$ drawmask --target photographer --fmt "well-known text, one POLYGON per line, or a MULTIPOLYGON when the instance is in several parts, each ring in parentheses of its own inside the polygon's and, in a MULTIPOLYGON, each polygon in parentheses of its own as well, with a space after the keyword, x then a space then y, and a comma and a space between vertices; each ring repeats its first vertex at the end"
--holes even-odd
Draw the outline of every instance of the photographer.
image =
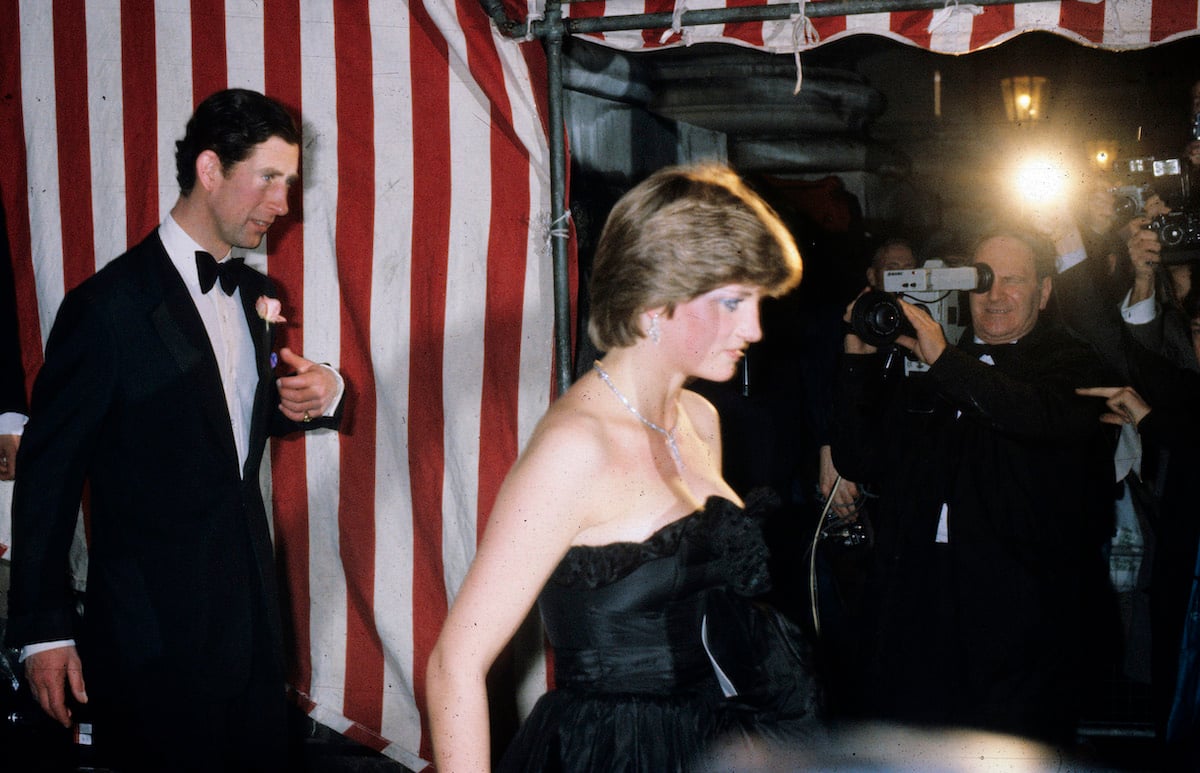
MULTIPOLYGON (((863 496, 857 482, 844 478, 839 478, 839 472, 833 462, 831 446, 823 443, 819 449, 819 474, 818 483, 821 496, 827 500, 832 494, 834 500, 832 507, 834 516, 847 522, 852 522, 857 519, 863 496)), ((868 286, 882 290, 885 272, 916 268, 918 263, 911 245, 905 238, 891 237, 881 242, 872 253, 871 263, 866 272, 868 286)))
POLYGON ((895 339, 929 368, 889 383, 880 372, 881 353, 854 331, 847 331, 835 405, 834 462, 849 478, 878 482, 875 561, 868 591, 871 602, 863 667, 872 702, 868 715, 898 721, 960 724, 1064 743, 1073 737, 1077 716, 1080 617, 1090 591, 1104 580, 1095 480, 1107 478, 1113 446, 1097 420, 1099 407, 1076 395, 1073 388, 1103 376, 1103 368, 1087 346, 1040 316, 1051 295, 1054 250, 1048 242, 1021 226, 989 230, 972 251, 972 264, 987 263, 995 277, 989 290, 970 295, 971 324, 958 347, 949 344, 939 323, 911 304, 898 303, 912 331, 895 339))
MULTIPOLYGON (((1153 695, 1157 732, 1166 745, 1170 770, 1196 770, 1200 762, 1200 595, 1198 555, 1200 548, 1200 519, 1196 519, 1194 473, 1200 461, 1200 407, 1195 398, 1200 392, 1200 377, 1191 372, 1174 372, 1175 395, 1153 407, 1132 387, 1098 387, 1078 389, 1080 395, 1103 398, 1109 412, 1100 416, 1102 422, 1134 428, 1141 437, 1170 451, 1170 463, 1165 470, 1158 527, 1160 539, 1154 558, 1151 591, 1153 695)), ((1192 321, 1200 321, 1200 309, 1193 298, 1190 307, 1192 321)))
POLYGON ((1150 222, 1148 218, 1136 218, 1134 222, 1142 226, 1131 235, 1126 244, 1129 261, 1134 271, 1134 281, 1121 306, 1122 315, 1137 340, 1152 351, 1157 351, 1178 367, 1200 372, 1200 364, 1191 345, 1188 330, 1188 321, 1181 305, 1192 288, 1193 260, 1179 260, 1170 252, 1165 254, 1158 233, 1145 227, 1150 222))

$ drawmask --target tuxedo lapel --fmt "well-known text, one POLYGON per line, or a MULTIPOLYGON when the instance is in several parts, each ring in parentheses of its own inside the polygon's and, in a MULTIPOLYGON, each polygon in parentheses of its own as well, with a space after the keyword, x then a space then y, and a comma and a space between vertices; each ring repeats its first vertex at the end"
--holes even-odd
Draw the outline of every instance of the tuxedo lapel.
POLYGON ((205 418, 213 428, 213 437, 220 439, 221 450, 236 467, 238 457, 219 369, 213 350, 202 320, 186 287, 171 263, 156 234, 151 261, 153 278, 158 286, 147 289, 162 299, 151 311, 151 319, 159 337, 170 353, 178 370, 194 379, 196 402, 205 418))
MULTIPOLYGON (((243 309, 254 346, 258 383, 256 388, 251 422, 250 437, 251 446, 255 445, 257 439, 266 437, 267 411, 274 407, 267 404, 270 382, 273 377, 270 359, 273 332, 267 322, 258 316, 255 304, 259 294, 265 293, 268 289, 263 282, 260 274, 243 265, 242 272, 243 276, 239 284, 243 309)), ((248 463, 256 455, 251 453, 248 458, 248 463)))

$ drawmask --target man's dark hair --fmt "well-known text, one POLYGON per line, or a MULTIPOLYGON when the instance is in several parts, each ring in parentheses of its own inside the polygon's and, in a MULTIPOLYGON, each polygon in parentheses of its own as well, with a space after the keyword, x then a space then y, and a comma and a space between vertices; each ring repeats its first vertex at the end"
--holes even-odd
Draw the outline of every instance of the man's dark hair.
POLYGON ((249 156, 254 147, 272 137, 278 137, 291 145, 300 145, 300 132, 288 111, 278 102, 260 93, 245 89, 228 89, 211 94, 199 106, 187 124, 184 138, 176 142, 177 181, 182 195, 190 195, 196 181, 195 161, 204 150, 213 150, 221 160, 223 172, 228 173, 231 167, 249 156))

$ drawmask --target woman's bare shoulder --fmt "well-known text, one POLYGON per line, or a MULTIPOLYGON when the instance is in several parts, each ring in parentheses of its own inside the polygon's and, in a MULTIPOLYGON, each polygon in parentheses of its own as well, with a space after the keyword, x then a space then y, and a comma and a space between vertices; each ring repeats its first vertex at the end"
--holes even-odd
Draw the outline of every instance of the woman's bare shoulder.
POLYGON ((526 449, 526 454, 566 454, 571 460, 595 462, 606 453, 610 440, 606 417, 594 407, 591 396, 582 390, 569 392, 551 405, 538 424, 526 449))

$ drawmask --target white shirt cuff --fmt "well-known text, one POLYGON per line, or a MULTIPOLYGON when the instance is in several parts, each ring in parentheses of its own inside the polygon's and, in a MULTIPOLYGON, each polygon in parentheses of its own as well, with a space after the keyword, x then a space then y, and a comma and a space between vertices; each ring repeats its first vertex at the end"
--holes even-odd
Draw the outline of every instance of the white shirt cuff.
POLYGON ((1126 323, 1135 325, 1151 323, 1157 316, 1157 307, 1155 298, 1151 296, 1131 305, 1130 301, 1132 290, 1126 293, 1120 307, 1121 313, 1126 323))
POLYGON ((24 414, 13 412, 0 413, 0 435, 21 435, 23 432, 23 428, 28 419, 24 414))
POLYGON ((334 398, 331 402, 326 410, 322 415, 324 417, 330 417, 334 415, 339 407, 344 394, 345 386, 344 379, 336 369, 329 365, 324 363, 317 364, 327 369, 333 374, 337 382, 337 387, 334 398))
POLYGON ((19 658, 19 662, 23 662, 30 656, 41 652, 75 645, 74 639, 65 639, 25 645, 21 650, 19 658))

